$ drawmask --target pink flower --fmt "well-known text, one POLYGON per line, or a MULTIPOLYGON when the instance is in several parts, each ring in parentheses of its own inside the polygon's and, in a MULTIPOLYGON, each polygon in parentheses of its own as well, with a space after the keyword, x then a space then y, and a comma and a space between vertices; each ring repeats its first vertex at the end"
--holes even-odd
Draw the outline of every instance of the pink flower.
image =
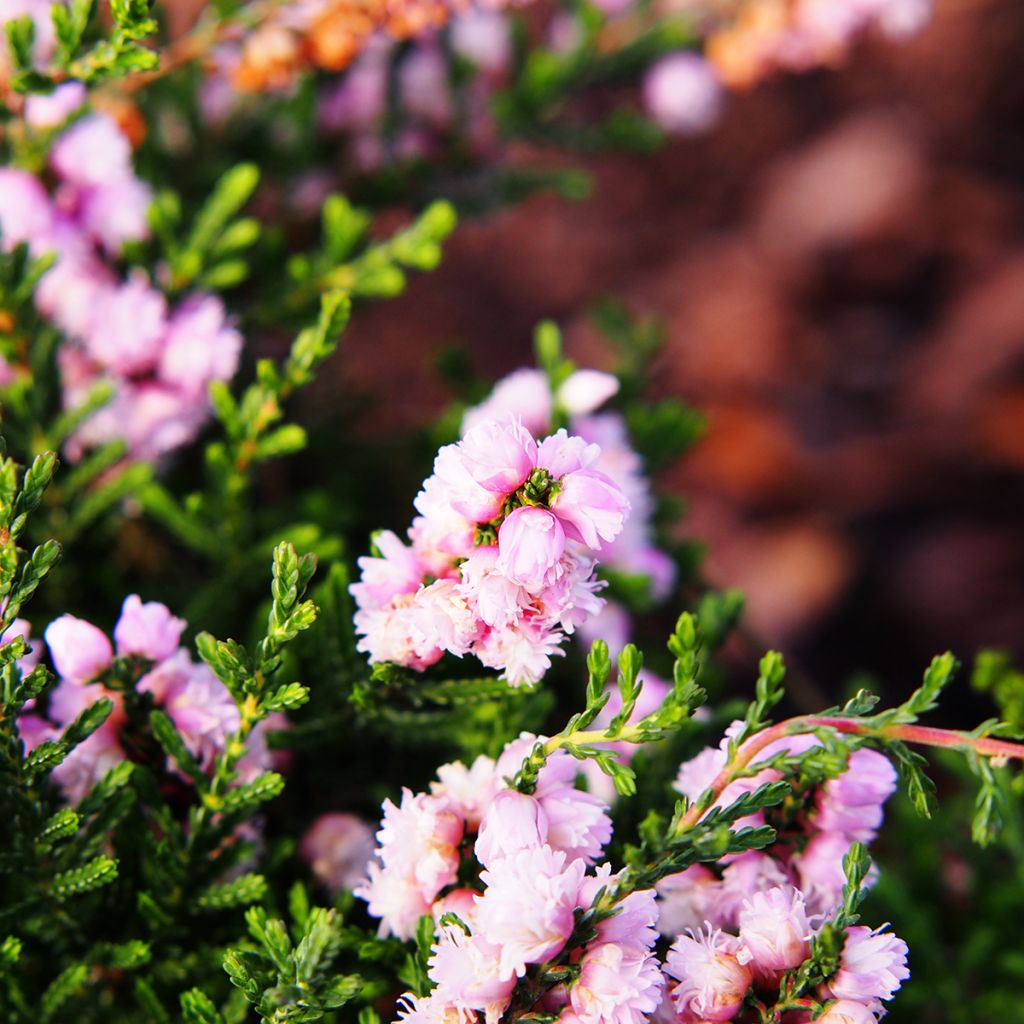
POLYGON ((665 936, 675 937, 687 931, 695 931, 713 916, 711 912, 717 901, 717 893, 721 886, 713 873, 703 865, 695 864, 681 872, 664 877, 657 884, 660 912, 658 920, 659 931, 665 936))
POLYGON ((617 377, 611 374, 589 369, 582 369, 576 371, 567 378, 557 391, 557 400, 562 409, 571 416, 582 415, 592 412, 617 393, 620 385, 617 377))
POLYGON ((227 689, 205 664, 188 664, 186 674, 169 687, 164 699, 165 710, 182 736, 185 744, 204 770, 210 770, 216 757, 225 750, 228 737, 239 730, 241 723, 239 710, 227 689))
POLYGON ((60 127, 72 113, 76 111, 85 103, 87 96, 86 87, 80 82, 70 81, 57 86, 50 94, 37 93, 28 96, 25 103, 25 120, 34 130, 48 130, 60 127))
POLYGON ((706 935, 698 932, 695 936, 679 936, 667 954, 665 971, 679 983, 669 991, 677 1011, 686 1022, 731 1020, 739 1009, 752 982, 751 970, 739 962, 737 939, 722 932, 709 930, 706 935))
POLYGON ((579 890, 587 866, 582 859, 568 860, 565 853, 544 847, 522 850, 508 857, 500 858, 480 874, 486 889, 477 906, 478 932, 484 939, 500 948, 499 973, 513 972, 521 978, 528 964, 544 962, 559 952, 573 931, 579 890))
POLYGON ((781 886, 789 886, 792 880, 777 860, 769 854, 758 851, 749 851, 733 858, 723 870, 711 919, 721 927, 737 927, 740 913, 744 905, 757 893, 781 886))
POLYGON ((187 624, 184 620, 174 617, 166 606, 157 602, 142 602, 138 595, 132 594, 125 599, 119 619, 114 629, 114 638, 119 656, 135 655, 156 662, 169 658, 178 648, 181 636, 187 624))
POLYGON ((210 382, 230 380, 237 368, 243 341, 242 336, 229 322, 221 299, 211 295, 192 295, 177 307, 168 320, 165 340, 159 363, 158 374, 161 380, 197 400, 205 401, 210 382))
POLYGON ((85 620, 66 614, 53 621, 46 629, 44 635, 54 667, 59 676, 74 683, 87 683, 107 669, 113 661, 113 649, 107 636, 95 626, 85 620))
POLYGON ((551 509, 561 521, 567 537, 581 542, 592 549, 599 549, 602 541, 611 542, 622 529, 629 506, 628 500, 617 485, 602 473, 590 468, 569 473, 561 479, 559 490, 550 503, 551 509))
POLYGON ((524 506, 513 511, 503 522, 498 532, 498 554, 497 569, 515 583, 534 589, 542 587, 561 558, 565 548, 565 533, 558 519, 546 509, 524 506))
POLYGON ((436 984, 432 997, 462 1011, 476 1011, 483 1013, 485 1024, 497 1024, 506 1008, 516 982, 516 975, 510 969, 501 969, 501 949, 477 934, 469 936, 456 924, 442 930, 438 942, 434 945, 429 963, 428 974, 436 984))
MULTIPOLYGON (((820 832, 813 836, 801 854, 793 859, 793 864, 798 872, 800 889, 805 894, 810 911, 814 914, 829 913, 839 904, 845 880, 843 861, 853 842, 842 833, 820 832)), ((876 875, 874 868, 867 878, 870 883, 876 875)))
MULTIPOLYGON (((611 838, 612 828, 606 805, 596 797, 576 788, 577 762, 562 750, 554 752, 540 771, 534 793, 529 795, 510 790, 499 792, 484 815, 475 851, 479 861, 488 866, 496 859, 510 855, 522 849, 545 845, 592 864, 611 838)), ((496 772, 499 778, 514 775, 534 744, 534 737, 526 734, 508 746, 497 763, 496 772)))
POLYGON ((462 838, 465 823, 441 799, 403 789, 401 804, 397 806, 388 799, 383 803, 384 815, 378 837, 377 859, 369 864, 367 879, 353 891, 368 902, 370 913, 382 919, 381 933, 407 938, 414 932, 418 918, 429 911, 432 902, 443 888, 455 882, 459 863, 458 845, 462 838))
POLYGON ((723 105, 724 91, 711 63, 699 55, 687 51, 663 57, 651 67, 644 82, 644 96, 645 104, 652 117, 667 131, 683 135, 693 135, 706 131, 718 120, 723 105))
POLYGON ((808 954, 811 931, 803 896, 793 887, 776 887, 766 891, 754 893, 744 905, 739 915, 740 940, 743 947, 738 955, 741 963, 751 963, 761 973, 780 971, 795 967, 802 963, 808 954))
POLYGON ((26 754, 30 752, 45 741, 54 741, 59 739, 60 732, 39 715, 30 713, 19 716, 17 720, 17 729, 26 754))
MULTIPOLYGON (((115 288, 109 270, 89 253, 73 252, 69 254, 62 253, 58 262, 42 278, 36 290, 35 301, 41 313, 52 320, 65 332, 76 339, 84 338, 92 327, 96 308, 102 299, 115 288)), ((61 244, 72 241, 77 229, 61 224, 43 248, 61 249, 61 244)), ((77 358, 88 363, 86 356, 78 350, 64 347, 58 351, 58 362, 63 376, 68 360, 77 358)), ((75 395, 66 390, 64 398, 67 408, 77 403, 75 395)), ((96 378, 94 369, 91 384, 96 378)))
POLYGON ((53 216, 50 200, 39 180, 29 173, 11 168, 0 168, 0 245, 5 252, 22 243, 28 243, 34 255, 40 255, 48 249, 46 242, 50 232, 53 216))
POLYGON ((27 675, 37 665, 42 653, 41 645, 38 641, 30 644, 31 625, 27 620, 19 617, 14 620, 0 638, 5 645, 16 638, 22 638, 28 645, 28 652, 16 662, 23 675, 27 675))
POLYGON ((467 1010, 461 1010, 434 995, 419 997, 407 994, 398 1002, 398 1024, 475 1024, 478 1018, 475 1012, 467 1010))
POLYGON ((374 535, 373 543, 380 555, 360 557, 357 562, 361 575, 360 581, 350 586, 350 592, 360 608, 382 607, 397 595, 415 592, 422 584, 425 571, 414 551, 403 543, 392 531, 384 530, 374 535))
POLYGON ((577 435, 570 436, 564 428, 542 440, 538 446, 537 465, 547 470, 557 480, 571 473, 588 467, 594 464, 600 456, 600 448, 577 435))
POLYGON ((166 301, 161 293, 153 289, 143 275, 136 275, 115 289, 100 294, 89 333, 85 340, 87 350, 94 359, 119 375, 129 376, 153 369, 159 360, 166 329, 166 301))
POLYGON ((503 629, 517 622, 522 616, 525 608, 533 602, 533 596, 523 586, 509 578, 508 574, 500 566, 499 546, 483 545, 475 549, 460 567, 461 579, 460 591, 467 601, 472 601, 475 613, 485 625, 499 629, 503 629))
POLYGON ((375 846, 372 829, 368 824, 353 815, 341 813, 329 813, 319 817, 304 835, 299 848, 300 855, 309 863, 315 876, 333 892, 342 889, 351 889, 365 877, 368 864, 373 854, 375 846))
POLYGON ((815 1019, 815 1024, 877 1024, 877 1018, 870 1008, 860 1003, 845 999, 841 999, 829 1005, 825 1011, 815 1019))
POLYGON ((459 888, 450 891, 432 905, 431 910, 436 926, 440 928, 440 920, 447 913, 453 913, 472 930, 475 926, 476 916, 476 898, 480 895, 475 889, 459 888))
POLYGON ((527 430, 536 437, 545 433, 550 429, 554 405, 549 382, 546 374, 540 370, 524 368, 516 371, 498 382, 487 399, 477 407, 467 410, 462 425, 463 436, 475 426, 491 421, 500 420, 519 419, 527 430))
POLYGON ((60 788, 68 802, 74 804, 82 800, 97 782, 126 757, 119 742, 116 730, 108 721, 72 750, 70 754, 53 770, 51 777, 60 788))
POLYGON ((860 926, 847 928, 839 969, 828 983, 828 989, 834 997, 866 1004, 877 1012, 881 1010, 880 1001, 891 999, 910 974, 906 965, 908 950, 906 943, 891 933, 860 926))
MULTIPOLYGON (((454 51, 474 64, 481 70, 492 76, 499 77, 507 70, 511 55, 510 26, 505 16, 499 11, 470 8, 454 17, 451 23, 451 43, 454 51)), ((535 430, 530 428, 533 433, 544 431, 548 427, 546 422, 535 430)))
POLYGON ((657 959, 644 949, 612 942, 604 942, 587 947, 580 963, 580 976, 570 989, 570 1002, 573 1010, 582 1024, 643 1024, 660 1003, 663 979, 657 959))
POLYGON ((149 185, 134 177, 126 177, 116 181, 84 190, 81 196, 79 216, 81 224, 104 248, 112 256, 119 255, 125 242, 142 240, 149 236, 148 212, 153 200, 153 193, 149 185))
MULTIPOLYGON (((442 446, 435 459, 433 477, 424 482, 423 490, 414 505, 426 518, 440 508, 453 510, 473 523, 486 522, 496 516, 500 510, 505 495, 483 487, 470 473, 460 444, 442 446)), ((478 430, 486 430, 491 424, 483 424, 478 430)))
POLYGON ((483 816, 474 849, 477 860, 486 867, 501 859, 525 849, 538 848, 543 845, 548 831, 547 817, 540 802, 532 796, 507 788, 497 794, 483 816))
POLYGON ((48 712, 49 718, 60 726, 67 727, 85 710, 104 697, 110 698, 115 706, 107 722, 115 727, 124 721, 123 696, 120 692, 109 690, 99 684, 85 685, 62 679, 49 695, 48 712))
POLYGON ((841 832, 856 841, 869 842, 873 839, 883 819, 883 805, 897 787, 897 773, 888 759, 876 751, 861 747, 850 754, 847 770, 837 777, 826 782, 819 793, 814 823, 822 831, 841 832))
POLYGON ((452 100, 451 87, 448 80, 448 67, 445 57, 438 47, 422 43, 409 52, 399 66, 398 77, 403 111, 431 123, 444 126, 452 119, 452 100))
POLYGON ((535 626, 527 620, 513 627, 485 634, 475 646, 473 652, 485 666, 501 670, 510 685, 515 686, 532 684, 542 678, 551 666, 551 658, 565 653, 559 646, 564 637, 562 633, 543 624, 535 626))
POLYGON ((366 49, 349 68, 343 78, 334 86, 320 96, 317 114, 318 124, 323 130, 337 132, 349 128, 373 125, 385 113, 387 102, 388 80, 388 51, 378 49, 366 49))
POLYGON ((462 462, 471 478, 488 491, 504 496, 514 491, 525 482, 537 463, 537 443, 518 419, 504 422, 495 421, 485 422, 469 430, 458 446, 462 462))
POLYGON ((477 831, 485 813, 504 784, 497 772, 495 762, 487 756, 479 755, 468 769, 461 761, 443 765, 437 770, 438 782, 431 782, 431 795, 444 800, 450 809, 465 820, 467 830, 477 831))
POLYGON ((101 187, 133 176, 131 162, 131 146, 127 137, 109 116, 102 114, 91 114, 78 121, 58 138, 50 153, 50 164, 62 179, 82 188, 97 186, 101 187))

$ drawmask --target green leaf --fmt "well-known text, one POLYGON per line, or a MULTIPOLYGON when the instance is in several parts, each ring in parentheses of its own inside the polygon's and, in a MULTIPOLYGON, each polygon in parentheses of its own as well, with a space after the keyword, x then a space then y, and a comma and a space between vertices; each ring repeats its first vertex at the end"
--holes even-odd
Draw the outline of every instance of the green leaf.
POLYGON ((60 901, 100 888, 114 881, 118 874, 116 861, 106 856, 102 855, 95 858, 84 866, 56 874, 51 881, 51 892, 60 901))
POLYGON ((180 1000, 185 1024, 224 1024, 224 1020, 211 1001, 199 988, 194 988, 183 993, 180 1000))
POLYGON ((196 217, 186 245, 186 249, 199 253, 209 250, 228 222, 248 201, 257 187, 260 175, 257 167, 253 164, 240 164, 227 172, 221 177, 196 217))
POLYGON ((221 910, 250 905, 260 901, 265 897, 267 890, 267 882, 262 874, 248 873, 228 882, 211 886, 198 897, 197 904, 203 910, 221 910))
POLYGON ((40 1005, 42 1020, 50 1020, 60 1007, 70 999, 84 984, 88 976, 88 969, 86 964, 76 963, 63 970, 47 988, 43 994, 40 1005))
POLYGON ((181 771, 199 784, 201 788, 205 788, 205 775, 201 767, 187 748, 182 737, 167 713, 159 709, 154 709, 150 714, 150 726, 154 736, 167 755, 181 771))
POLYGON ((283 790, 286 780, 276 772, 265 772, 252 781, 230 790, 221 797, 219 803, 214 808, 226 814, 230 814, 245 810, 250 810, 278 796, 283 790))

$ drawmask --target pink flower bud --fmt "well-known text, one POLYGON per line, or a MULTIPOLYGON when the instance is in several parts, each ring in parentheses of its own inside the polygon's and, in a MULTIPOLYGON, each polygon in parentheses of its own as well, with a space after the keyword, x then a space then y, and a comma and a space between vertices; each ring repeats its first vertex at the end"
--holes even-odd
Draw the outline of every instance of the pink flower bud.
POLYGON ((87 97, 86 87, 80 82, 71 81, 61 84, 49 94, 36 94, 28 96, 25 106, 25 120, 34 130, 46 130, 60 127, 68 117, 83 105, 87 97))
POLYGON ((61 677, 75 683, 87 683, 109 667, 113 659, 113 649, 107 636, 95 626, 85 620, 69 615, 63 615, 49 625, 44 634, 55 669, 61 677))
POLYGON ((499 557, 496 566, 501 573, 517 584, 533 589, 542 587, 564 552, 566 539, 562 525, 552 513, 544 509, 533 507, 522 507, 513 511, 502 524, 498 533, 499 557))
POLYGON ((364 877, 375 847, 373 831, 369 825, 351 814, 332 813, 319 817, 307 832, 300 845, 300 854, 310 865, 314 873, 330 890, 351 889, 364 877))
POLYGON ((558 390, 557 395, 559 404, 570 415, 584 415, 595 410, 619 391, 619 380, 614 375, 590 369, 582 369, 575 372, 565 380, 558 390))
POLYGON ((723 100, 723 89, 712 65, 698 54, 683 52, 664 57, 652 66, 644 82, 644 96, 645 104, 652 117, 667 131, 685 135, 699 134, 712 126, 720 116, 723 100))
POLYGON ((136 655, 157 662, 170 657, 178 648, 181 635, 187 625, 185 621, 172 615, 166 606, 158 602, 142 602, 138 595, 127 596, 123 604, 121 615, 114 629, 114 639, 120 656, 136 655))
POLYGON ((628 500, 616 483, 602 473, 589 468, 569 473, 561 479, 559 491, 551 503, 551 508, 561 521, 567 537, 581 542, 592 549, 599 549, 602 541, 611 542, 622 529, 629 506, 628 500))

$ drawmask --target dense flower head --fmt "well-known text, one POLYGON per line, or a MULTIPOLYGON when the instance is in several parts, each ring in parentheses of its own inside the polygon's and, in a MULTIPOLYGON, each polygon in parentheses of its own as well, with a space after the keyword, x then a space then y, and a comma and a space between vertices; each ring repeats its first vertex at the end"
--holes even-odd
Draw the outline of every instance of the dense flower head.
MULTIPOLYGON (((763 908, 766 893, 777 889, 777 894, 796 886, 804 903, 804 911, 811 919, 832 913, 840 900, 845 879, 843 861, 854 841, 867 842, 874 838, 883 816, 883 805, 895 788, 896 773, 887 758, 873 750, 861 748, 851 752, 846 770, 813 789, 806 797, 809 812, 800 814, 796 831, 789 826, 786 837, 764 852, 752 851, 727 859, 713 879, 690 871, 666 880, 660 885, 667 919, 693 929, 708 921, 721 928, 736 929, 753 901, 763 908)), ((680 766, 674 787, 691 801, 698 800, 714 781, 728 759, 729 742, 739 735, 743 723, 733 722, 719 746, 706 748, 680 766)), ((782 754, 795 758, 821 744, 813 734, 788 735, 763 747, 751 758, 751 769, 782 754)), ((727 784, 712 806, 725 807, 742 793, 784 776, 780 771, 768 767, 727 784)), ((763 811, 736 821, 735 828, 766 823, 763 811)), ((866 881, 869 885, 876 875, 873 868, 866 881)))
MULTIPOLYGON (((406 996, 398 1019, 497 1022, 526 994, 527 979, 550 976, 558 982, 532 997, 538 1010, 556 1015, 560 1024, 697 1024, 737 1019, 751 992, 768 1004, 783 997, 787 978, 811 956, 813 940, 837 906, 804 889, 801 861, 816 838, 838 836, 848 850, 851 840, 840 833, 814 832, 815 810, 801 813, 798 823, 813 835, 808 843, 792 836, 795 823, 766 849, 734 854, 663 878, 656 889, 629 889, 629 870, 617 874, 601 858, 613 835, 606 805, 577 786, 584 768, 565 751, 527 733, 508 744, 496 761, 483 755, 468 766, 458 762, 442 766, 428 793, 403 792, 400 806, 386 800, 376 855, 356 892, 381 921, 381 933, 411 939, 424 915, 433 921, 434 939, 427 972, 434 989, 426 996, 406 996), (511 783, 540 742, 546 746, 545 760, 522 790, 511 783), (660 932, 672 942, 662 963, 655 947, 660 932)), ((808 1001, 841 1021, 875 1020, 907 974, 905 943, 883 930, 848 927, 839 965, 808 1001)), ((813 751, 822 741, 812 734, 786 736, 765 745, 752 758, 754 776, 786 777, 787 761, 813 751), (757 771, 758 760, 772 760, 772 768, 757 771)), ((681 775, 684 790, 700 795, 720 772, 741 732, 742 723, 733 723, 722 746, 698 756, 681 775)), ((884 778, 882 766, 860 758, 853 770, 884 778)), ((855 795, 869 790, 882 800, 888 788, 863 781, 855 795)))
MULTIPOLYGON (((588 473, 568 480, 568 495, 555 496, 554 505, 564 504, 566 512, 562 527, 569 539, 582 539, 598 552, 600 561, 624 574, 646 578, 652 598, 665 599, 675 582, 674 561, 654 544, 653 520, 655 504, 643 462, 631 444, 625 420, 619 412, 601 409, 618 392, 619 382, 614 375, 590 369, 577 369, 554 389, 545 371, 524 367, 499 381, 485 400, 465 412, 462 427, 464 436, 487 420, 519 420, 534 436, 542 436, 552 430, 559 418, 568 424, 539 444, 539 463, 557 477, 586 466, 588 473), (614 501, 600 500, 609 480, 629 503, 629 515, 620 523, 614 501), (575 514, 571 500, 585 490, 591 499, 575 514)), ((590 618, 581 626, 585 642, 605 634, 592 630, 590 618)), ((621 631, 628 640, 628 627, 621 631)), ((612 646, 620 649, 625 640, 612 646)))
POLYGON ((350 588, 358 606, 355 623, 362 638, 358 646, 374 661, 391 661, 418 669, 426 668, 447 653, 460 657, 470 652, 486 666, 502 670, 512 684, 535 682, 545 673, 563 640, 602 607, 594 558, 603 542, 614 540, 624 525, 630 503, 619 487, 592 467, 600 449, 562 431, 538 442, 518 418, 482 420, 460 442, 442 447, 415 503, 418 514, 410 529, 408 545, 389 531, 376 536, 376 554, 358 560, 362 578, 350 588))
MULTIPOLYGON (((435 815, 435 831, 407 827, 400 836, 394 825, 397 810, 388 800, 377 855, 357 892, 381 920, 381 931, 409 938, 423 912, 433 916, 437 936, 427 972, 436 986, 427 1001, 410 999, 407 1018, 424 1013, 454 1019, 483 1013, 485 1021, 495 1021, 503 1015, 516 982, 530 967, 566 952, 580 913, 616 882, 608 865, 592 868, 611 836, 611 822, 601 801, 574 786, 579 772, 575 760, 560 750, 549 755, 530 794, 511 789, 508 784, 538 739, 526 733, 507 747, 497 761, 481 756, 469 768, 459 763, 442 766, 429 794, 404 793, 402 804, 422 822, 435 815), (425 891, 408 876, 413 866, 431 861, 438 846, 444 846, 444 876, 435 876, 425 891)), ((653 889, 625 895, 614 914, 601 919, 591 940, 570 955, 580 965, 579 978, 562 997, 553 996, 566 1017, 594 1024, 637 1024, 658 1006, 663 981, 654 950, 658 909, 653 889)))
MULTIPOLYGON (((52 777, 70 802, 78 802, 107 771, 126 757, 121 731, 128 725, 124 691, 107 686, 103 677, 115 664, 115 651, 139 672, 135 688, 139 694, 146 694, 170 717, 185 745, 204 771, 210 771, 241 724, 240 710, 227 689, 205 663, 195 661, 189 651, 178 644, 187 624, 159 602, 144 602, 135 594, 127 596, 113 631, 114 644, 98 626, 67 613, 51 622, 43 634, 58 681, 48 696, 44 718, 32 704, 18 720, 23 739, 30 749, 44 740, 55 739, 85 710, 103 698, 111 700, 114 708, 104 723, 54 770, 52 777)), ((247 738, 246 751, 236 766, 238 782, 247 782, 271 766, 275 759, 266 741, 267 731, 286 727, 284 716, 276 713, 257 723, 247 738)), ((31 666, 39 654, 31 651, 21 662, 23 670, 31 666)), ((28 636, 28 624, 18 620, 13 626, 28 636)), ((168 770, 178 770, 169 760, 168 770)))
POLYGON ((36 257, 52 253, 56 260, 40 281, 34 296, 38 311, 68 336, 57 355, 65 408, 72 410, 83 404, 96 386, 106 381, 115 387, 112 400, 84 420, 67 441, 64 452, 75 461, 89 450, 113 440, 124 441, 131 458, 154 461, 194 439, 211 412, 207 392, 210 382, 230 379, 238 365, 242 341, 217 297, 199 292, 186 297, 173 309, 145 272, 137 269, 122 280, 114 265, 126 243, 144 240, 149 234, 148 213, 152 200, 151 188, 134 174, 131 141, 110 115, 88 111, 63 129, 64 122, 75 113, 85 98, 76 83, 65 83, 50 97, 32 97, 25 116, 32 131, 57 132, 49 160, 55 182, 52 195, 32 173, 7 168, 0 170, 0 242, 6 250, 24 241, 36 257))

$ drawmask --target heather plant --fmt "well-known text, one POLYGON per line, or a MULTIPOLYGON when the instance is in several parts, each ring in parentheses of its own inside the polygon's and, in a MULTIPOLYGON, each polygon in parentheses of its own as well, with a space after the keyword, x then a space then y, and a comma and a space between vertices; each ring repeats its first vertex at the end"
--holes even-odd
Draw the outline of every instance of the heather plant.
POLYGON ((1021 901, 1024 680, 1007 653, 981 652, 972 679, 999 714, 970 731, 922 723, 958 670, 952 653, 937 656, 910 698, 886 708, 865 688, 825 710, 785 706, 783 656, 770 650, 739 688, 725 650, 745 627, 742 595, 706 584, 699 541, 682 533, 680 501, 656 477, 700 438, 704 417, 676 398, 655 398, 663 330, 606 299, 593 312, 610 354, 603 370, 571 361, 554 322, 536 328, 536 363, 488 382, 456 351, 443 361, 456 400, 417 436, 362 430, 360 398, 324 376, 344 362, 344 332, 366 303, 395 300, 411 275, 434 270, 457 220, 549 185, 580 199, 588 182, 555 152, 650 146, 711 127, 735 87, 836 61, 863 34, 909 35, 928 17, 928 0, 518 5, 332 1, 210 3, 186 24, 140 0, 0 0, 8 47, 0 62, 0 395, 4 437, 0 468, 0 1020, 212 1024, 358 1020, 360 1024, 704 1024, 873 1024, 889 1012, 960 1021, 1016 1019, 1024 976, 1014 941, 1021 901), (320 420, 302 405, 306 391, 333 385, 340 401, 320 420), (919 750, 934 750, 940 788, 919 750))

